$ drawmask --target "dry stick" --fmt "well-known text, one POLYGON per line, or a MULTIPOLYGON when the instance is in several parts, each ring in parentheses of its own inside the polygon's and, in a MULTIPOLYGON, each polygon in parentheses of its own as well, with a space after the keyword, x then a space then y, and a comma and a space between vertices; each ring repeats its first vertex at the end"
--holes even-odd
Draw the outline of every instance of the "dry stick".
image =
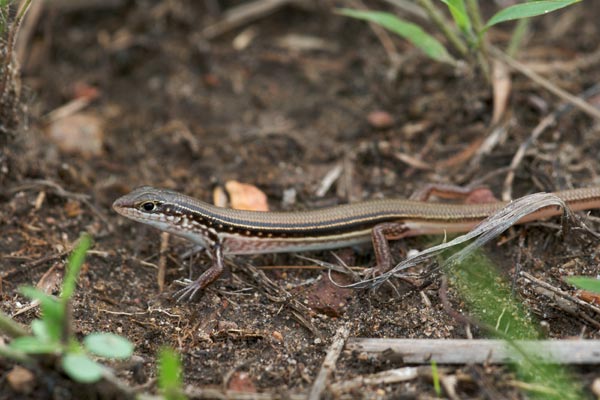
MULTIPOLYGON (((393 66, 397 66, 400 60, 400 56, 392 40, 386 30, 379 25, 372 22, 368 22, 369 26, 381 43, 385 50, 387 54, 388 58, 390 62, 393 66)), ((369 10, 360 0, 351 0, 350 5, 355 8, 362 10, 369 10)))
POLYGON ((386 385, 413 380, 431 371, 431 367, 403 367, 405 368, 400 368, 388 370, 373 374, 359 376, 355 378, 341 382, 333 383, 329 386, 330 391, 334 398, 339 398, 343 394, 363 387, 367 385, 375 386, 376 385, 386 385))
POLYGON ((115 230, 112 224, 100 209, 99 209, 89 200, 91 196, 86 194, 67 191, 54 181, 47 179, 39 179, 28 181, 20 185, 15 186, 9 189, 7 193, 15 193, 22 190, 35 189, 39 187, 48 187, 53 189, 54 193, 60 197, 71 198, 83 203, 91 209, 106 225, 109 231, 115 230))
POLYGON ((126 1, 127 0, 51 0, 53 1, 46 2, 48 7, 53 10, 59 12, 59 14, 64 14, 69 12, 86 11, 90 12, 122 8, 126 1))
POLYGON ((257 286, 267 297, 270 301, 283 304, 292 311, 292 314, 296 320, 310 331, 318 338, 322 340, 325 339, 317 327, 315 327, 307 317, 310 313, 308 308, 292 296, 292 294, 276 284, 270 279, 266 275, 263 271, 259 270, 247 261, 243 265, 243 271, 250 274, 253 279, 257 282, 257 286))
MULTIPOLYGON (((524 157, 526 151, 539 137, 547 128, 555 124, 561 115, 572 109, 574 105, 567 103, 563 103, 556 110, 541 120, 532 132, 530 136, 526 141, 522 143, 512 159, 509 171, 503 184, 502 199, 508 202, 512 197, 512 182, 513 184, 516 169, 524 157)), ((600 84, 596 84, 583 92, 580 99, 586 99, 597 95, 600 91, 600 84)))
POLYGON ((552 300, 554 307, 574 317, 582 319, 590 325, 596 329, 600 329, 600 322, 598 322, 581 310, 580 310, 578 306, 567 300, 557 295, 553 292, 540 286, 534 286, 533 291, 537 294, 543 296, 552 300))
POLYGON ((383 0, 386 2, 398 8, 407 14, 411 14, 419 18, 427 20, 429 18, 423 8, 417 5, 412 1, 406 0, 383 0))
POLYGON ((512 58, 495 48, 489 48, 494 57, 504 62, 512 68, 526 76, 533 81, 544 88, 582 111, 595 118, 600 119, 600 110, 584 100, 558 87, 545 78, 535 72, 523 64, 512 58))
MULTIPOLYGON (((466 364, 475 363, 480 364, 487 363, 498 364, 523 361, 523 354, 515 350, 512 344, 504 340, 430 339, 386 339, 364 338, 349 338, 345 350, 372 353, 377 353, 383 356, 390 354, 391 357, 400 358, 404 363, 413 364, 430 364, 433 359, 440 364, 466 364)), ((549 362, 563 364, 600 364, 600 340, 528 340, 513 342, 522 349, 527 349, 527 357, 549 362)))
POLYGON ((331 187, 338 179, 341 175, 343 171, 343 164, 336 164, 333 168, 328 171, 321 181, 321 182, 315 193, 316 197, 323 197, 328 192, 331 187))
POLYGON ((565 61, 538 62, 534 61, 528 61, 527 66, 532 70, 539 73, 561 72, 562 71, 570 72, 574 70, 580 70, 587 69, 594 66, 600 62, 600 45, 598 48, 592 52, 580 56, 573 60, 565 61))
POLYGON ((536 278, 530 274, 524 271, 522 271, 518 274, 531 282, 552 292, 563 298, 568 300, 596 314, 600 315, 600 308, 591 304, 571 295, 566 292, 559 289, 553 286, 548 283, 536 278))
MULTIPOLYGON (((185 389, 184 393, 188 398, 199 399, 246 400, 278 400, 282 398, 293 400, 306 400, 306 395, 303 393, 286 393, 284 398, 280 392, 269 393, 269 392, 254 393, 235 391, 230 390, 224 391, 218 389, 208 388, 199 388, 190 386, 185 389)), ((141 400, 153 400, 162 399, 162 397, 152 396, 148 396, 144 397, 137 397, 141 400)))
POLYGON ((506 177, 503 184, 503 188, 501 198, 505 201, 510 201, 512 198, 512 186, 514 179, 516 170, 525 156, 526 151, 539 137, 547 128, 555 124, 557 118, 555 112, 543 118, 540 122, 534 129, 528 139, 520 145, 512 160, 506 177))
POLYGON ((161 241, 160 245, 158 266, 157 281, 159 288, 159 293, 162 293, 164 289, 166 270, 166 264, 167 260, 166 255, 168 249, 169 243, 169 238, 170 236, 168 232, 162 232, 160 238, 161 236, 161 241))
POLYGON ((223 19, 205 28, 202 33, 205 38, 212 39, 238 27, 248 22, 261 18, 274 12, 278 9, 288 4, 295 2, 294 0, 257 0, 249 3, 245 2, 238 6, 229 9, 224 15, 223 19))
POLYGON ((510 121, 505 121, 500 124, 492 128, 490 133, 486 136, 468 165, 472 168, 476 168, 477 174, 480 174, 481 169, 480 167, 482 158, 487 155, 492 153, 493 149, 501 142, 506 138, 508 131, 508 126, 510 123, 510 121))
POLYGON ((334 369, 336 362, 340 355, 346 341, 349 335, 349 329, 346 325, 342 325, 338 330, 326 355, 320 370, 315 380, 308 396, 308 400, 318 400, 322 398, 322 394, 325 389, 327 379, 334 369))

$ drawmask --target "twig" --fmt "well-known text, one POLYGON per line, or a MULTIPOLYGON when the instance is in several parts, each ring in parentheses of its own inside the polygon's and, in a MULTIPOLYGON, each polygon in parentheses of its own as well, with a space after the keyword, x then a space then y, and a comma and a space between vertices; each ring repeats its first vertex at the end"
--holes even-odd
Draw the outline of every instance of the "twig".
POLYGON ((363 387, 367 385, 386 385, 413 380, 425 373, 424 368, 430 371, 430 367, 404 367, 367 375, 362 375, 352 379, 341 382, 332 383, 329 388, 335 398, 340 398, 342 393, 346 393, 363 387))
POLYGON ((383 0, 386 2, 398 8, 407 14, 411 14, 422 19, 426 20, 429 18, 425 12, 421 6, 415 5, 413 1, 407 0, 383 0))
POLYGON ((295 299, 293 295, 273 282, 272 280, 268 278, 264 272, 258 269, 248 262, 243 262, 243 271, 249 273, 254 280, 259 282, 257 286, 267 297, 271 301, 284 304, 286 307, 290 308, 294 317, 299 322, 315 335, 319 339, 324 340, 322 333, 305 317, 310 314, 308 308, 299 301, 295 299))
MULTIPOLYGON (((189 398, 195 399, 242 400, 278 400, 282 398, 281 392, 273 393, 268 392, 252 393, 228 390, 224 391, 219 389, 190 387, 184 390, 184 394, 189 398)), ((302 393, 293 393, 285 392, 285 398, 291 400, 306 400, 306 394, 302 393)), ((141 400, 161 400, 161 398, 147 396, 138 398, 141 400)))
POLYGON ((519 147, 512 160, 506 177, 504 181, 501 198, 505 201, 510 201, 512 197, 512 186, 515 175, 515 171, 520 164, 524 157, 528 148, 532 145, 547 128, 555 124, 557 119, 556 113, 552 113, 541 120, 534 129, 531 134, 519 147))
MULTIPOLYGON (((385 29, 378 25, 372 22, 369 22, 369 26, 381 43, 387 54, 391 64, 395 69, 399 63, 400 58, 401 58, 390 36, 385 29)), ((350 5, 356 9, 367 10, 368 8, 359 0, 350 0, 350 5)))
POLYGON ((46 2, 48 7, 62 14, 69 12, 85 11, 90 12, 108 10, 122 8, 126 0, 53 0, 49 2, 46 2))
POLYGON ((328 377, 330 376, 335 367, 337 360, 339 357, 346 341, 349 335, 349 329, 346 325, 342 325, 338 330, 329 349, 318 374, 308 395, 308 400, 318 400, 322 398, 322 394, 325 389, 328 377))
POLYGON ((204 37, 208 39, 213 39, 248 22, 258 19, 274 12, 278 9, 290 3, 294 2, 294 0, 256 0, 251 2, 244 2, 238 6, 230 8, 224 15, 223 19, 214 24, 207 27, 202 32, 204 37))
MULTIPOLYGON (((570 103, 563 103, 557 107, 555 111, 543 118, 533 130, 529 138, 520 145, 511 162, 508 173, 503 184, 502 199, 505 201, 509 201, 512 196, 512 185, 517 167, 519 166, 525 155, 526 151, 549 127, 554 125, 563 114, 572 109, 573 105, 570 103)), ((600 85, 596 84, 584 91, 581 95, 581 99, 586 99, 597 95, 600 91, 600 85)))
MULTIPOLYGON (((523 361, 523 355, 516 351, 512 344, 506 341, 485 339, 479 340, 453 339, 388 339, 366 338, 349 338, 345 350, 375 353, 401 359, 403 363, 414 364, 428 364, 433 360, 440 364, 456 364, 487 363, 500 364, 523 361)), ((540 341, 515 341, 514 344, 523 349, 527 349, 528 357, 558 364, 600 364, 600 340, 542 340, 540 341)))
POLYGON ((318 197, 323 197, 328 191, 331 187, 338 179, 341 175, 343 171, 343 166, 340 164, 336 164, 332 169, 328 171, 324 178, 322 180, 315 194, 318 197))
POLYGON ((159 292, 162 293, 164 289, 166 270, 166 253, 168 249, 169 243, 169 238, 170 236, 168 232, 161 232, 161 240, 159 254, 158 268, 157 279, 157 283, 159 287, 159 292))
POLYGON ((66 190, 54 181, 46 179, 40 179, 38 180, 32 180, 20 185, 14 186, 7 191, 10 193, 15 193, 22 190, 35 189, 41 186, 44 186, 53 189, 55 194, 61 197, 74 199, 80 201, 90 208, 90 210, 96 214, 106 225, 109 231, 113 231, 114 229, 107 217, 89 200, 91 196, 86 194, 71 192, 66 190))
POLYGON ((600 119, 600 110, 584 100, 558 87, 548 80, 518 61, 510 57, 498 49, 491 47, 490 50, 494 57, 504 62, 512 68, 526 76, 533 81, 555 95, 596 119, 600 119))
POLYGON ((596 314, 600 315, 600 308, 571 295, 566 292, 559 289, 553 286, 548 283, 536 278, 530 274, 524 271, 520 271, 519 275, 533 283, 550 291, 555 294, 576 304, 596 314))

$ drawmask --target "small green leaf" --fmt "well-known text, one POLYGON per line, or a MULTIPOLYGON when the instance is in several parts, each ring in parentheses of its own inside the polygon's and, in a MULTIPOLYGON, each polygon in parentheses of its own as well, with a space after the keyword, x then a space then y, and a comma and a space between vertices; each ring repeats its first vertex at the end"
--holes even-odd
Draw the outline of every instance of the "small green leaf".
POLYGON ((575 276, 571 277, 565 277, 566 281, 571 284, 582 289, 597 293, 600 293, 600 280, 594 278, 582 276, 575 276))
POLYGON ((45 333, 47 337, 53 340, 59 340, 62 336, 62 331, 64 327, 65 310, 63 306, 58 302, 56 298, 45 293, 37 288, 26 286, 19 289, 24 295, 32 299, 40 301, 40 305, 43 315, 42 320, 45 325, 46 332, 45 333))
POLYGON ((159 358, 158 384, 165 398, 169 400, 178 400, 186 398, 181 394, 182 382, 182 378, 181 363, 178 354, 169 348, 163 348, 160 353, 159 358))
POLYGON ((102 378, 104 368, 100 365, 83 354, 67 354, 62 359, 61 363, 64 370, 73 380, 83 383, 94 383, 102 378))
POLYGON ((507 21, 537 16, 546 14, 571 5, 581 1, 582 0, 538 0, 511 6, 501 10, 493 16, 490 19, 485 26, 484 30, 496 24, 507 21))
POLYGON ((444 46, 436 39, 424 31, 417 25, 400 19, 392 14, 385 12, 356 10, 343 8, 336 10, 339 14, 362 20, 373 22, 391 31, 404 38, 420 49, 431 58, 437 61, 455 64, 454 58, 449 54, 444 46))
POLYGON ((58 346, 56 342, 48 342, 41 340, 36 337, 30 336, 25 336, 23 337, 16 338, 10 342, 9 347, 16 350, 29 354, 52 354, 60 351, 60 347, 58 346))
POLYGON ((133 353, 134 348, 133 344, 123 337, 110 333, 93 333, 84 337, 84 344, 87 349, 94 354, 102 357, 118 359, 125 359, 130 357, 133 353))
POLYGON ((47 322, 44 320, 38 320, 31 321, 31 329, 34 336, 41 341, 49 343, 54 342, 58 342, 60 338, 60 331, 57 332, 54 328, 54 326, 49 327, 47 322))
POLYGON ((78 244, 71 254, 68 261, 67 268, 62 287, 61 300, 64 302, 71 298, 76 286, 76 282, 82 265, 85 259, 86 253, 91 245, 91 238, 87 233, 83 233, 80 238, 78 244))
POLYGON ((24 286, 20 288, 20 292, 24 295, 28 297, 33 300, 38 300, 42 307, 47 304, 53 304, 57 303, 56 298, 32 286, 24 286))
POLYGON ((466 11, 465 5, 463 0, 440 0, 446 4, 456 24, 463 33, 467 34, 471 32, 471 23, 468 15, 466 11))

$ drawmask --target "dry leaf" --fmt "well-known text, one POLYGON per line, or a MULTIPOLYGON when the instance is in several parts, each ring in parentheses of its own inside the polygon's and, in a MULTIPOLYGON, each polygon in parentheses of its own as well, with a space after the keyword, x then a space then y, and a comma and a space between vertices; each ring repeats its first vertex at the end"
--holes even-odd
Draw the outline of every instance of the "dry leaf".
POLYGON ((259 189, 255 186, 238 182, 233 180, 225 183, 225 188, 229 195, 231 208, 243 210, 262 211, 269 211, 267 200, 267 196, 259 189))
POLYGON ((510 95, 512 83, 510 74, 507 65, 497 59, 493 64, 493 74, 492 79, 494 106, 492 120, 492 125, 496 124, 500 121, 506 110, 508 99, 510 95))
POLYGON ((73 218, 78 216, 82 213, 81 204, 79 201, 73 200, 68 200, 64 207, 66 214, 69 218, 73 218))
POLYGON ((591 304, 598 305, 600 305, 600 294, 599 294, 585 290, 578 290, 576 293, 577 297, 591 304))
POLYGON ((104 136, 101 121, 98 117, 89 114, 79 113, 55 120, 49 126, 47 132, 49 137, 59 148, 62 152, 69 153, 78 153, 85 157, 90 157, 97 156, 102 154, 104 136))

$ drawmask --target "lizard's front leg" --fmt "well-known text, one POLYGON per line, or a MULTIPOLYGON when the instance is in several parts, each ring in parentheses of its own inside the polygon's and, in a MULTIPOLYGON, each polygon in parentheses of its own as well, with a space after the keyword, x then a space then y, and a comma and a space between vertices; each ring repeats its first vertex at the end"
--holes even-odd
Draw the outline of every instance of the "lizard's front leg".
POLYGON ((220 277, 224 271, 223 248, 221 243, 216 243, 207 249, 212 260, 212 265, 195 280, 182 289, 178 291, 174 294, 178 301, 186 299, 191 300, 199 290, 202 290, 208 286, 220 277))

